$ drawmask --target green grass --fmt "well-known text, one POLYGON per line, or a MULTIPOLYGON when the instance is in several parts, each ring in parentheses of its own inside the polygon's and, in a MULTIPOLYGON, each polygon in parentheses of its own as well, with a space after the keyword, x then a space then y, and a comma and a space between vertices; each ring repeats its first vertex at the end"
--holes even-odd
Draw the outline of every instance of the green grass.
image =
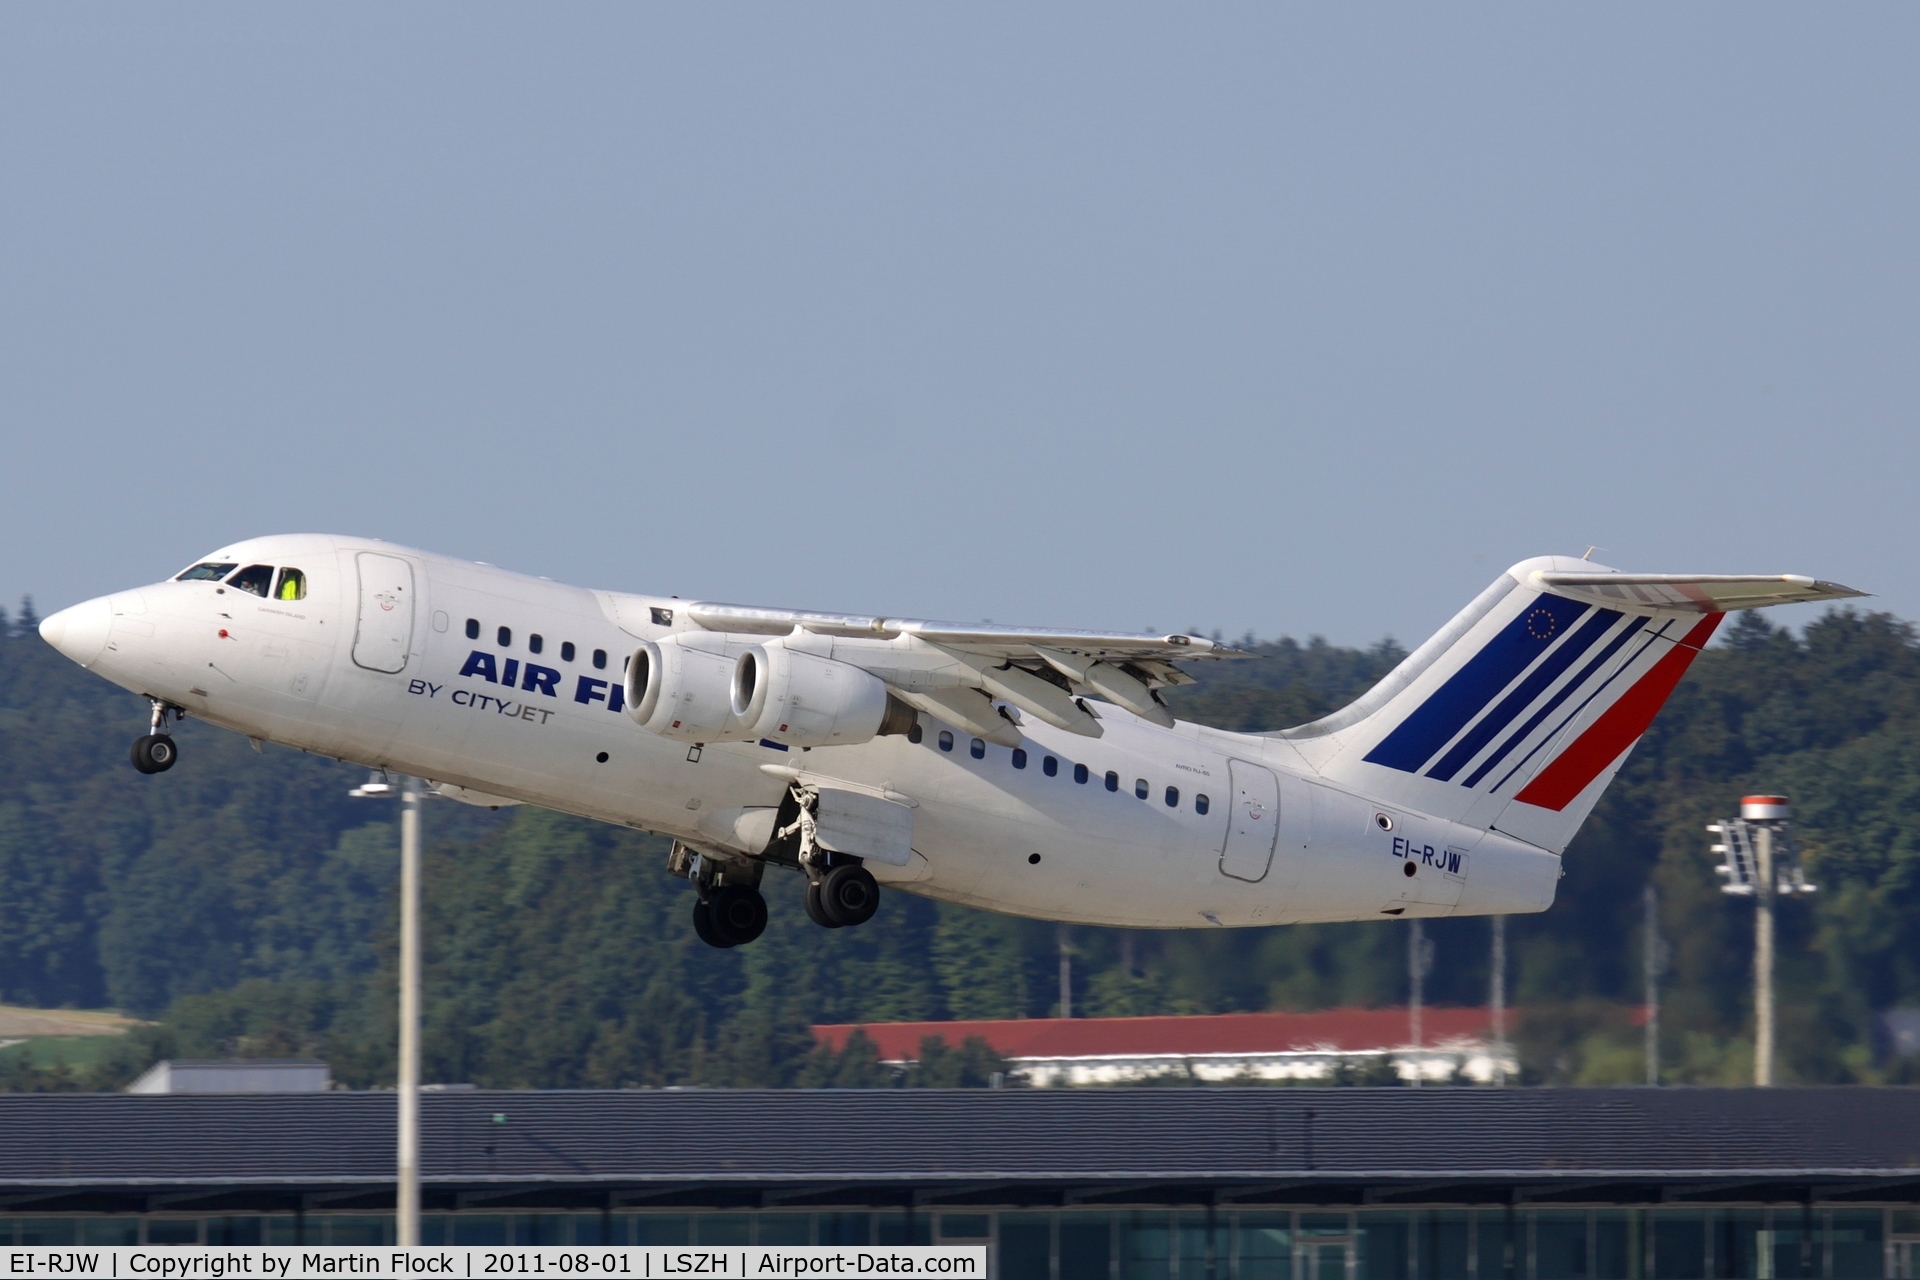
POLYGON ((0 1049, 0 1063, 10 1063, 30 1054, 35 1067, 49 1067, 63 1063, 75 1069, 94 1065, 120 1038, 115 1036, 74 1036, 70 1037, 33 1037, 0 1049))

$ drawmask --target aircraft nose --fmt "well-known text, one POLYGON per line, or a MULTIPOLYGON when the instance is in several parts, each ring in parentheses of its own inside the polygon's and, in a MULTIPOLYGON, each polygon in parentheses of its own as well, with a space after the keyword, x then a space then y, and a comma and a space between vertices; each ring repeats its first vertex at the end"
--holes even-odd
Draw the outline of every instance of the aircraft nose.
POLYGON ((65 656, 84 667, 90 666, 101 656, 109 639, 113 618, 112 609, 108 598, 102 597, 86 601, 55 613, 42 620, 39 627, 41 637, 65 656))

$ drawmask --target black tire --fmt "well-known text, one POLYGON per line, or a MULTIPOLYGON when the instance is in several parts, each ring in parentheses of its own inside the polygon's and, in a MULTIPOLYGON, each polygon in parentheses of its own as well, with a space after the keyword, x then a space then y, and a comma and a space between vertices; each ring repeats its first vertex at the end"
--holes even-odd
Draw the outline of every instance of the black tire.
POLYGON ((708 915, 715 933, 726 940, 728 946, 744 945, 757 939, 766 928, 768 911, 763 897, 756 889, 741 885, 725 886, 714 892, 706 904, 708 915))
POLYGON ((167 771, 178 761, 178 748, 169 735, 149 734, 136 739, 131 748, 131 759, 136 770, 144 774, 155 774, 167 771))
POLYGON ((849 863, 831 869, 821 883, 819 891, 823 910, 845 927, 857 926, 871 919, 879 906, 879 887, 873 876, 861 864, 849 863))
POLYGON ((812 921, 823 928, 834 929, 842 927, 839 921, 827 913, 821 898, 820 885, 809 882, 804 899, 806 913, 812 921))
POLYGON ((693 915, 695 931, 700 940, 710 946, 723 949, 731 947, 733 943, 725 939, 716 927, 707 902, 697 901, 694 906, 693 915))

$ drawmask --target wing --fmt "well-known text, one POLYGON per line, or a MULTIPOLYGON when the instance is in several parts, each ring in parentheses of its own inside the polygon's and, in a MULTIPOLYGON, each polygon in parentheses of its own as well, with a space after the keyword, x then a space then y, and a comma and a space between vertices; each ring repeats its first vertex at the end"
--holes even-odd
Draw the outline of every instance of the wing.
POLYGON ((1098 716, 1084 701, 1088 695, 1103 698, 1155 722, 1171 726, 1173 718, 1158 696, 1159 689, 1193 681, 1176 662, 1243 658, 1251 655, 1200 637, 1182 634, 1152 635, 1045 629, 771 609, 703 602, 684 606, 685 615, 703 628, 718 632, 774 636, 805 635, 832 638, 832 656, 875 673, 904 701, 986 738, 1018 743, 1017 730, 996 703, 1006 702, 1055 726, 1089 736, 1100 736, 1098 716))
POLYGON ((1861 597, 1867 594, 1841 585, 1797 575, 1680 575, 1537 571, 1531 575, 1542 586, 1559 594, 1610 607, 1688 610, 1703 613, 1716 613, 1790 603, 1817 602, 1861 597))

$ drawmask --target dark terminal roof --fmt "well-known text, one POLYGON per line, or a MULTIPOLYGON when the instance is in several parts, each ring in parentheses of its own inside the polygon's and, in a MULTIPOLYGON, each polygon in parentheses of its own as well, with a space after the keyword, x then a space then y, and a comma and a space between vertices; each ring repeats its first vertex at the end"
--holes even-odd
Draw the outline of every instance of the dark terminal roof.
MULTIPOLYGON (((422 1171, 430 1205, 571 1206, 970 1203, 1287 1203, 1578 1200, 1920 1198, 1920 1090, 1853 1088, 1707 1089, 1448 1089, 1176 1088, 1053 1090, 432 1092, 422 1097, 422 1171)), ((0 1095, 0 1208, 133 1206, 161 1195, 173 1205, 391 1204, 396 1095, 337 1092, 248 1096, 0 1095)))

